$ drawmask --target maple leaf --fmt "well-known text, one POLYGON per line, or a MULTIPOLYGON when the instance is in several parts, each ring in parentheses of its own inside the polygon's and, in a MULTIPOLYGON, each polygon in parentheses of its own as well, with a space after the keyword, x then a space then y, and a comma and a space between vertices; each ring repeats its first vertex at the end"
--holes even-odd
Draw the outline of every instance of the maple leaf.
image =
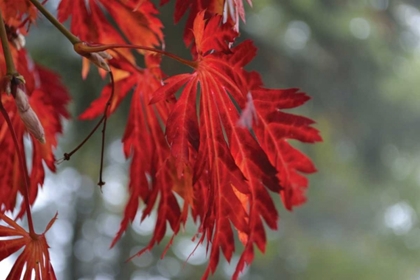
POLYGON ((305 201, 305 193, 308 183, 307 179, 302 174, 313 174, 316 170, 310 159, 289 144, 289 139, 296 140, 306 143, 313 143, 322 141, 318 131, 311 126, 315 122, 307 118, 283 112, 284 109, 290 109, 302 105, 309 100, 309 96, 295 88, 287 89, 270 89, 264 88, 260 75, 255 72, 247 72, 242 67, 249 63, 255 55, 257 49, 250 40, 246 40, 234 48, 233 54, 223 58, 232 65, 233 72, 240 74, 235 77, 235 84, 246 86, 242 91, 246 94, 246 98, 235 98, 240 107, 244 109, 241 114, 240 123, 244 119, 249 119, 259 143, 269 158, 271 163, 276 167, 282 187, 281 193, 285 206, 289 210, 305 201))
MULTIPOLYGON (((280 193, 286 208, 289 210, 305 201, 304 196, 308 182, 301 173, 309 174, 317 171, 309 158, 294 148, 288 143, 288 139, 293 139, 308 143, 314 143, 322 140, 317 130, 310 126, 315 122, 304 117, 282 112, 281 110, 299 106, 310 100, 308 96, 297 89, 270 89, 264 88, 259 74, 255 72, 247 72, 243 67, 250 62, 256 53, 256 48, 250 40, 246 40, 234 48, 231 55, 224 55, 224 59, 232 66, 232 73, 240 74, 233 77, 236 85, 242 85, 242 99, 238 91, 231 89, 230 94, 237 93, 235 99, 242 110, 238 125, 252 129, 258 142, 277 172, 277 176, 281 183, 281 189, 274 189, 265 183, 270 190, 280 193)), ((264 252, 266 240, 264 235, 260 234, 264 229, 258 216, 259 212, 271 229, 275 229, 276 225, 272 215, 274 205, 267 203, 270 199, 267 192, 259 184, 256 188, 250 188, 256 193, 249 197, 249 201, 244 200, 244 204, 249 205, 251 215, 249 223, 252 230, 248 236, 243 237, 246 244, 233 277, 237 278, 245 263, 250 264, 253 258, 253 252, 252 241, 256 244, 260 250, 264 252), (253 206, 258 211, 253 211, 253 206)))
MULTIPOLYGON (((58 19, 63 22, 72 16, 70 28, 71 32, 85 42, 107 44, 125 44, 127 38, 131 44, 151 47, 159 45, 163 40, 162 23, 156 16, 158 12, 154 5, 148 1, 143 1, 139 4, 132 0, 120 1, 94 0, 62 0, 58 7, 58 19), (100 6, 104 7, 106 12, 110 14, 119 28, 115 28, 108 20, 100 6), (87 2, 89 5, 89 10, 87 7, 87 2), (125 36, 121 36, 121 31, 125 36), (95 28, 90 27, 95 26, 95 28)), ((129 61, 135 64, 134 57, 129 49, 123 49, 118 51, 110 50, 111 57, 118 58, 122 56, 129 61)), ((86 77, 89 69, 89 64, 85 58, 81 76, 86 77)))
MULTIPOLYGON (((31 136, 32 148, 32 167, 29 176, 30 185, 29 196, 30 203, 34 202, 36 198, 39 186, 43 185, 45 174, 43 163, 52 171, 56 170, 53 150, 57 145, 57 134, 62 132, 61 118, 69 118, 66 106, 69 101, 68 93, 60 82, 57 75, 33 63, 24 50, 17 52, 17 69, 25 78, 29 102, 37 115, 45 130, 45 136, 46 144, 41 144, 31 136)), ((24 171, 19 168, 19 162, 18 155, 15 150, 12 138, 4 119, 0 119, 0 147, 2 151, 0 155, 0 165, 4 173, 0 178, 0 191, 2 195, 0 197, 0 208, 2 212, 14 209, 18 192, 23 193, 22 189, 24 185, 23 181, 24 171)), ((23 140, 26 133, 26 129, 17 112, 13 97, 2 94, 1 97, 5 108, 8 113, 13 124, 19 142, 20 150, 25 151, 23 144, 23 140)))
POLYGON ((25 0, 0 0, 0 10, 2 13, 5 21, 8 25, 17 27, 19 25, 22 18, 25 14, 28 14, 31 21, 35 20, 37 14, 37 10, 33 7, 29 1, 25 0))
POLYGON ((151 2, 147 1, 142 1, 141 5, 136 5, 136 1, 128 1, 84 0, 62 0, 58 7, 58 19, 62 22, 66 21, 70 16, 72 17, 70 31, 82 40, 87 42, 116 43, 124 42, 123 38, 115 27, 109 23, 99 5, 102 5, 112 17, 125 36, 130 39, 130 43, 145 46, 157 46, 163 38, 162 30, 162 24, 156 16, 157 10, 151 2), (89 4, 89 11, 86 5, 89 4), (90 27, 95 25, 95 29, 90 27))
MULTIPOLYGON (((189 9, 189 13, 184 30, 184 41, 187 46, 194 42, 194 37, 192 30, 196 16, 204 10, 206 14, 206 19, 216 15, 223 16, 223 22, 231 26, 235 31, 239 31, 239 18, 245 21, 245 14, 243 0, 176 0, 174 18, 175 23, 178 23, 187 12, 189 9)), ((169 2, 171 0, 161 0, 159 4, 163 5, 169 2)), ((252 6, 252 0, 247 0, 248 4, 252 6)))
POLYGON ((178 170, 183 170, 185 166, 193 166, 194 180, 199 186, 208 188, 206 207, 200 227, 201 236, 200 243, 206 239, 211 245, 209 266, 204 274, 204 278, 216 270, 220 249, 229 262, 234 250, 232 225, 238 230, 245 247, 233 276, 236 279, 246 263, 251 263, 253 256, 253 244, 256 244, 261 251, 265 250, 266 240, 263 219, 272 230, 277 228, 278 215, 267 189, 279 193, 287 193, 290 197, 290 188, 295 199, 303 177, 298 172, 312 173, 313 165, 301 154, 293 153, 279 144, 289 138, 312 142, 321 140, 317 131, 309 126, 314 123, 305 118, 281 112, 278 110, 296 106, 302 103, 299 95, 294 96, 286 94, 283 90, 268 90, 261 87, 259 76, 247 72, 242 68, 255 56, 255 49, 248 40, 234 48, 229 48, 237 34, 227 25, 221 25, 221 17, 216 16, 205 22, 205 12, 200 12, 194 22, 193 31, 197 56, 195 72, 188 74, 181 74, 167 79, 164 86, 157 90, 150 103, 159 102, 171 96, 183 87, 181 94, 168 118, 166 133, 173 157, 180 159, 176 162, 178 170), (240 125, 244 114, 256 119, 254 123, 249 121, 256 133, 255 138, 247 126, 240 125), (282 148, 270 149, 269 140, 273 141, 282 148), (189 160, 191 150, 195 153, 196 162, 189 160), (194 107, 199 95, 200 104, 198 113, 194 107), (266 100, 273 102, 268 106, 262 102, 266 100), (269 136, 260 134, 265 128, 269 136), (281 157, 283 164, 273 160, 281 157), (241 116, 237 106, 243 109, 241 116), (272 93, 270 98, 263 95, 272 93), (285 120, 279 117, 286 116, 285 120))
POLYGON ((299 92, 298 89, 278 90, 259 89, 252 91, 257 114, 257 119, 258 125, 254 126, 256 136, 259 140, 262 147, 269 156, 270 160, 279 172, 278 176, 283 186, 281 193, 286 208, 290 210, 295 206, 302 204, 306 200, 304 195, 309 181, 301 173, 311 174, 315 172, 316 170, 310 159, 299 151, 294 148, 288 143, 287 139, 293 139, 308 143, 314 143, 322 140, 317 130, 311 127, 314 122, 307 118, 286 113, 279 110, 296 107, 306 102, 309 98, 306 94, 299 92), (272 109, 270 114, 267 109, 272 109))
POLYGON ((36 234, 32 235, 20 226, 14 221, 2 213, 0 213, 0 219, 4 221, 8 226, 0 225, 0 237, 5 239, 0 240, 0 262, 23 247, 24 248, 14 264, 6 279, 9 280, 22 279, 27 280, 35 278, 37 280, 52 280, 56 279, 54 271, 50 262, 50 259, 47 241, 45 237, 46 232, 51 228, 57 217, 57 213, 48 224, 44 232, 40 235, 36 234))

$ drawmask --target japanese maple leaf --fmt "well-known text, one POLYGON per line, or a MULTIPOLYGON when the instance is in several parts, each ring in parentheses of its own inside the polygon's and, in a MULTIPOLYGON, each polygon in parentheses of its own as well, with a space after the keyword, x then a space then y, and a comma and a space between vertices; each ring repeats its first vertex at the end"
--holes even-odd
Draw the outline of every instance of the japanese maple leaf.
POLYGON ((19 25, 20 21, 25 14, 27 14, 31 20, 35 20, 37 13, 36 8, 27 0, 0 0, 0 10, 6 23, 11 26, 15 26, 19 25))
POLYGON ((31 234, 29 233, 15 222, 4 214, 0 213, 0 219, 4 221, 7 225, 0 225, 0 237, 2 238, 0 241, 0 262, 22 248, 23 250, 15 262, 6 279, 9 280, 21 279, 26 280, 34 279, 39 280, 52 280, 56 279, 55 273, 51 264, 50 259, 47 241, 45 235, 47 231, 51 228, 57 217, 57 215, 49 222, 43 234, 31 234))
MULTIPOLYGON (((223 23, 226 23, 230 25, 237 31, 239 30, 239 17, 245 22, 245 14, 243 0, 176 0, 174 18, 175 23, 178 23, 187 12, 189 9, 189 13, 184 31, 184 43, 188 46, 195 40, 192 31, 194 20, 199 12, 206 11, 206 18, 216 15, 223 15, 223 23)), ((161 0, 160 4, 163 5, 169 2, 171 0, 161 0)), ((252 0, 247 0, 248 4, 252 5, 252 0)))
MULTIPOLYGON (((249 39, 234 47, 230 55, 222 55, 231 67, 235 83, 243 87, 241 90, 231 88, 230 92, 243 110, 237 125, 252 129, 259 144, 276 170, 281 184, 280 190, 270 189, 281 194, 285 207, 289 210, 305 201, 305 193, 308 183, 307 179, 302 175, 313 173, 316 169, 309 158, 294 148, 288 143, 289 139, 293 139, 308 143, 313 143, 322 140, 317 130, 311 127, 314 122, 307 118, 283 112, 282 110, 296 107, 305 103, 310 98, 305 94, 300 92, 296 89, 270 89, 264 88, 259 73, 245 71, 243 67, 250 62, 256 53, 256 48, 249 39), (240 97, 241 91, 244 96, 240 97)), ((249 207, 250 218, 249 222, 251 228, 250 235, 242 236, 245 242, 245 249, 238 263, 234 278, 238 277, 239 273, 243 268, 245 263, 249 264, 253 258, 253 241, 260 250, 264 252, 266 240, 265 236, 257 233, 262 232, 263 227, 259 217, 260 213, 271 228, 276 228, 275 224, 270 225, 270 221, 273 205, 260 202, 269 200, 268 193, 258 184, 258 188, 250 188, 255 194, 242 202, 249 207), (265 199, 255 199, 264 197, 265 199)), ((231 84, 223 77, 227 84, 231 84)))
MULTIPOLYGON (((83 0, 62 0, 59 5, 58 10, 58 19, 63 22, 72 16, 70 30, 82 40, 88 43, 115 44, 123 44, 127 43, 149 47, 159 46, 163 41, 162 24, 157 17, 157 10, 153 4, 149 1, 143 1, 137 4, 137 2, 132 0, 127 1, 83 0), (101 7, 104 7, 106 11, 110 14, 118 27, 108 21, 101 7), (89 4, 89 8, 85 5, 89 4), (124 33, 124 37, 120 34, 124 33)), ((111 50, 108 52, 116 59, 122 57, 135 65, 134 57, 129 49, 120 49, 117 51, 111 50)), ((89 68, 89 63, 87 59, 83 58, 84 63, 83 66, 82 76, 86 78, 89 68)), ((119 75, 114 69, 114 75, 119 75)))
MULTIPOLYGON (((38 187, 43 185, 45 174, 43 163, 51 170, 55 172, 55 159, 53 154, 53 150, 57 144, 57 134, 62 132, 61 118, 69 118, 66 106, 69 101, 69 97, 66 90, 61 83, 57 75, 41 67, 34 64, 27 55, 25 51, 22 50, 17 53, 17 69, 24 77, 26 81, 26 91, 28 95, 29 102, 37 115, 45 130, 45 137, 46 143, 42 144, 31 136, 32 148, 32 167, 29 174, 25 175, 24 171, 19 168, 19 164, 18 155, 14 146, 12 138, 4 119, 0 117, 0 148, 2 152, 0 155, 0 166, 3 172, 0 178, 0 208, 2 212, 14 209, 18 192, 23 193, 22 189, 24 186, 23 176, 29 176, 30 182, 30 189, 29 194, 30 203, 34 202, 38 191, 38 187)), ((23 144, 24 136, 28 134, 24 124, 21 120, 18 113, 12 96, 2 94, 1 97, 5 108, 9 115, 14 127, 19 142, 20 150, 25 151, 23 144)))
POLYGON ((246 263, 251 263, 253 256, 253 244, 257 245, 260 250, 264 251, 266 242, 263 219, 272 230, 277 227, 278 214, 267 190, 282 193, 301 188, 305 185, 299 172, 309 173, 314 171, 312 163, 303 155, 294 153, 283 146, 289 138, 311 142, 320 141, 319 133, 310 126, 313 122, 305 118, 281 112, 280 109, 293 107, 303 103, 300 95, 289 95, 287 90, 269 90, 262 87, 258 76, 242 69, 255 56, 255 48, 247 41, 234 48, 230 47, 237 34, 228 24, 221 25, 222 18, 217 16, 205 21, 205 12, 200 12, 194 22, 193 31, 197 56, 193 73, 176 75, 167 79, 164 86, 157 90, 151 101, 152 104, 173 96, 180 89, 181 95, 169 115, 166 125, 166 136, 171 147, 171 154, 176 160, 177 175, 181 176, 186 166, 192 168, 195 182, 194 190, 207 188, 205 200, 205 211, 201 212, 200 243, 206 239, 211 244, 209 265, 204 275, 204 279, 217 268, 220 250, 227 260, 231 259, 234 248, 234 240, 231 225, 238 230, 245 247, 233 277, 237 278, 246 263), (275 149, 270 149, 270 141, 275 141, 275 149), (268 136, 261 134, 262 129, 267 129, 268 136), (199 100, 199 110, 195 109, 196 100, 199 100), (266 100, 273 103, 269 106, 262 102, 266 100), (265 91, 271 97, 264 99, 265 91), (251 125, 256 134, 250 133, 251 125), (244 109, 241 114, 237 107, 244 109), (278 161, 279 156, 283 162, 278 161))
POLYGON ((99 5, 103 5, 110 14, 123 33, 130 39, 133 44, 148 46, 158 45, 163 36, 161 29, 162 25, 156 16, 157 11, 153 4, 149 1, 143 1, 138 6, 134 0, 127 1, 83 0, 61 0, 58 9, 58 19, 63 22, 72 16, 71 27, 71 31, 81 39, 88 42, 93 38, 99 34, 105 37, 108 36, 116 38, 121 36, 116 33, 114 27, 107 22, 99 5), (94 24, 99 29, 93 30, 90 24, 94 24), (110 31, 112 34, 100 34, 105 31, 110 31), (89 5, 89 11, 86 6, 87 2, 89 5))
POLYGON ((125 41, 113 24, 109 23, 100 6, 101 4, 112 17, 116 24, 131 44, 153 47, 159 45, 163 39, 162 24, 156 16, 158 12, 154 5, 149 1, 142 1, 138 6, 136 1, 132 0, 128 1, 84 0, 62 0, 59 5, 58 10, 58 19, 62 22, 66 20, 71 16, 72 17, 70 31, 84 41, 94 43, 120 43, 125 41), (89 9, 85 6, 89 3, 89 9))

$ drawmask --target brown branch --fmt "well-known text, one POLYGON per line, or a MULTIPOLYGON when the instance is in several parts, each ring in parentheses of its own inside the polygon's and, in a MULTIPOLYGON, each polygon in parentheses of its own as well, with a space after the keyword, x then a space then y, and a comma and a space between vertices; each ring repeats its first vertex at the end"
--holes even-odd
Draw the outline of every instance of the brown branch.
POLYGON ((24 173, 23 177, 24 183, 23 193, 25 208, 26 208, 29 231, 32 238, 37 238, 37 234, 35 233, 32 216, 31 209, 29 201, 29 186, 28 171, 26 166, 25 159, 24 155, 19 146, 16 134, 11 121, 6 110, 5 109, 1 100, 1 95, 0 98, 0 110, 6 122, 10 132, 11 132, 16 151, 18 155, 19 164, 21 169, 24 173))

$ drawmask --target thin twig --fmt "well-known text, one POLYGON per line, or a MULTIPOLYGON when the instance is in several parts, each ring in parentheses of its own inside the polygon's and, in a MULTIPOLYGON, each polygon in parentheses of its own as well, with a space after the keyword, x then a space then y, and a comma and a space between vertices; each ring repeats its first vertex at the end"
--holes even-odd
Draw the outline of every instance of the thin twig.
POLYGON ((195 69, 197 66, 197 62, 184 59, 172 53, 157 49, 149 47, 139 46, 140 45, 118 44, 96 45, 87 44, 83 42, 79 42, 74 45, 75 51, 81 55, 88 53, 104 51, 112 49, 116 49, 120 48, 127 49, 135 49, 153 52, 159 54, 164 55, 177 61, 183 64, 191 67, 195 69))
POLYGON ((108 111, 111 105, 112 100, 114 95, 115 88, 114 79, 112 71, 110 73, 109 71, 111 82, 112 88, 110 98, 109 98, 105 108, 103 117, 104 119, 102 133, 102 139, 101 156, 100 169, 99 180, 98 184, 101 188, 105 183, 102 178, 103 168, 104 157, 105 139, 106 126, 108 115, 108 111))
POLYGON ((102 117, 92 130, 84 140, 75 148, 70 152, 68 153, 64 153, 63 158, 60 159, 55 163, 59 164, 63 162, 63 161, 67 161, 70 160, 71 156, 79 150, 90 138, 99 127, 102 123, 104 121, 104 117, 102 117))
POLYGON ((108 111, 111 105, 112 100, 114 95, 115 87, 113 73, 109 71, 111 83, 112 88, 110 96, 106 104, 102 118, 99 121, 85 139, 74 149, 68 153, 64 153, 63 158, 59 159, 56 163, 59 164, 65 161, 70 160, 71 156, 75 153, 86 143, 99 127, 102 123, 103 125, 102 131, 101 152, 100 168, 99 175, 99 180, 98 184, 101 188, 105 183, 102 176, 103 170, 104 155, 105 143, 105 138, 106 126, 108 115, 108 111))
POLYGON ((13 60, 11 53, 9 44, 6 30, 4 22, 1 11, 0 12, 0 36, 4 54, 7 70, 7 74, 13 74, 17 73, 13 60))
POLYGON ((73 44, 80 42, 80 39, 74 35, 56 19, 41 3, 36 0, 29 0, 48 20, 49 21, 73 44))

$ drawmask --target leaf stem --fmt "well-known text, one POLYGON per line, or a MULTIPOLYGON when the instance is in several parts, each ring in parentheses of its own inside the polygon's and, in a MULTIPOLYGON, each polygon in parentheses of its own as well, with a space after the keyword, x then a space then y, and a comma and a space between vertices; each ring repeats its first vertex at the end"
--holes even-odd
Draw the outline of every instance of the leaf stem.
POLYGON ((191 67, 195 69, 197 66, 197 62, 184 59, 172 53, 157 49, 149 47, 140 46, 138 45, 120 44, 98 45, 89 45, 83 42, 80 42, 74 45, 75 51, 81 55, 88 53, 104 51, 111 49, 124 48, 131 49, 135 49, 148 51, 164 55, 177 61, 183 64, 191 67))
POLYGON ((6 30, 5 25, 1 11, 0 12, 0 36, 4 54, 7 71, 7 75, 8 74, 12 75, 17 73, 13 60, 11 53, 6 30))
POLYGON ((105 183, 102 178, 103 168, 104 156, 105 142, 105 138, 106 126, 108 115, 108 111, 111 105, 112 100, 114 95, 115 89, 113 73, 109 72, 110 77, 112 86, 111 94, 106 104, 102 118, 99 121, 85 139, 74 149, 68 153, 64 153, 63 158, 59 159, 56 163, 59 164, 66 160, 70 160, 71 156, 75 153, 86 143, 99 127, 103 123, 102 133, 101 150, 101 158, 100 163, 99 180, 98 184, 101 188, 105 183))
POLYGON ((90 138, 99 127, 102 123, 104 121, 104 117, 102 117, 95 126, 85 139, 75 148, 70 152, 68 153, 64 153, 63 158, 60 159, 55 163, 59 164, 63 162, 63 161, 67 161, 70 160, 71 156, 79 150, 90 138))
POLYGON ((2 102, 0 97, 0 110, 3 116, 12 135, 13 140, 18 157, 19 164, 21 169, 24 173, 23 177, 24 183, 23 194, 24 198, 24 202, 27 214, 28 225, 29 229, 29 233, 32 238, 36 238, 39 236, 35 232, 32 217, 31 209, 29 201, 29 185, 28 172, 24 158, 23 152, 21 150, 19 146, 16 134, 11 121, 6 110, 5 109, 2 102))
POLYGON ((74 35, 51 14, 41 3, 36 0, 29 0, 56 28, 70 41, 73 45, 79 42, 81 42, 79 38, 74 35))
POLYGON ((197 66, 197 62, 184 59, 178 56, 168 52, 161 50, 153 48, 135 45, 115 44, 94 46, 86 44, 73 34, 52 15, 41 3, 36 0, 29 0, 59 31, 74 45, 74 50, 81 55, 84 56, 88 53, 98 52, 116 48, 120 48, 137 49, 142 50, 149 51, 161 54, 173 59, 181 63, 191 67, 195 69, 197 66))
MULTIPOLYGON (((30 21, 31 17, 30 15, 26 15, 28 16, 23 20, 21 22, 18 27, 19 28, 25 27, 23 26, 30 21)), ((45 0, 40 4, 44 5, 48 0, 45 0)), ((30 22, 27 29, 28 32, 29 30, 29 28, 30 22)))

